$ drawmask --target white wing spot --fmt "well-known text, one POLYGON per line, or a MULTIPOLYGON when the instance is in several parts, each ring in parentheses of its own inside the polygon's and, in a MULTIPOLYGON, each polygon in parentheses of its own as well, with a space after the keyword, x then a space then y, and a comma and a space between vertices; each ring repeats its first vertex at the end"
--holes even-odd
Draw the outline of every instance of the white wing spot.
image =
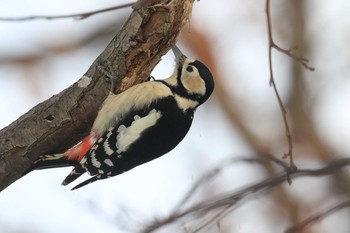
POLYGON ((125 130, 126 128, 126 126, 124 125, 120 125, 118 128, 117 132, 119 133, 125 130))
POLYGON ((112 167, 114 165, 112 161, 109 159, 105 159, 104 161, 105 165, 106 163, 107 165, 112 167))
POLYGON ((103 143, 103 147, 106 154, 110 156, 111 155, 113 154, 113 150, 111 149, 109 144, 107 140, 103 143))
POLYGON ((139 115, 135 115, 134 118, 135 121, 141 118, 140 117, 139 115))
POLYGON ((125 152, 132 143, 138 140, 140 136, 145 130, 146 129, 154 125, 155 125, 158 120, 162 115, 160 111, 155 111, 157 110, 153 109, 149 112, 149 114, 143 117, 133 121, 131 125, 127 128, 123 125, 122 125, 118 128, 119 135, 118 133, 116 146, 118 149, 118 153, 125 152), (123 126, 122 130, 119 130, 122 126, 123 126))
POLYGON ((107 134, 107 136, 106 134, 107 138, 111 138, 109 137, 113 134, 111 129, 107 134))
POLYGON ((82 164, 86 162, 87 160, 87 158, 85 157, 83 157, 80 162, 82 164))
POLYGON ((93 166, 99 168, 101 167, 101 163, 97 160, 95 156, 91 156, 91 161, 93 166))
POLYGON ((120 153, 119 155, 116 156, 120 159, 123 157, 120 153))

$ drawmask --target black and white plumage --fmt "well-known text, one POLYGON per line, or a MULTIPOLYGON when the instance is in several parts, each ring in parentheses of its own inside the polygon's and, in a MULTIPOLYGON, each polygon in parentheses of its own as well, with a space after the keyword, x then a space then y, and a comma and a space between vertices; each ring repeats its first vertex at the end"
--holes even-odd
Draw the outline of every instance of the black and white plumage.
POLYGON ((93 125, 91 133, 82 143, 62 154, 43 157, 39 158, 37 168, 45 167, 45 161, 50 162, 50 168, 54 160, 60 161, 65 160, 70 162, 75 161, 75 167, 62 184, 66 185, 73 181, 86 172, 93 177, 78 185, 72 189, 78 188, 95 181, 118 175, 135 167, 164 155, 178 145, 186 135, 190 128, 196 108, 205 102, 213 92, 214 80, 208 68, 200 61, 190 59, 183 55, 177 47, 173 46, 172 48, 176 57, 176 66, 173 74, 168 78, 163 80, 149 81, 136 85, 117 95, 112 93, 107 97, 93 125))

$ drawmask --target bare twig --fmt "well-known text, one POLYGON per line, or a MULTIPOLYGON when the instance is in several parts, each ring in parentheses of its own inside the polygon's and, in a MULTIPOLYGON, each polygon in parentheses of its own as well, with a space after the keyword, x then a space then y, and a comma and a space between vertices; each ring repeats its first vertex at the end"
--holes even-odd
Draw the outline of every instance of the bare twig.
POLYGON ((219 209, 218 213, 217 213, 211 217, 194 230, 193 229, 192 233, 197 233, 206 227, 210 225, 216 220, 222 219, 224 217, 228 214, 232 212, 233 209, 232 208, 231 209, 232 205, 230 206, 226 206, 221 209, 219 209))
MULTIPOLYGON (((297 56, 292 52, 298 48, 296 47, 292 48, 288 50, 280 48, 273 40, 271 20, 270 7, 270 0, 266 0, 266 12, 268 32, 268 42, 269 46, 268 51, 269 67, 270 75, 270 79, 269 83, 272 85, 277 98, 282 115, 284 123, 288 145, 288 152, 284 154, 283 158, 290 158, 290 163, 289 172, 296 170, 298 169, 294 162, 293 157, 293 142, 292 137, 287 118, 287 112, 283 102, 278 91, 273 74, 272 59, 272 50, 273 48, 280 52, 281 52, 290 57, 304 66, 304 67, 309 70, 313 72, 314 68, 308 65, 308 60, 304 58, 297 56)), ((288 179, 289 184, 291 184, 291 179, 288 179)))
POLYGON ((226 168, 233 165, 233 164, 241 162, 248 163, 258 163, 262 164, 263 160, 269 160, 276 164, 276 165, 280 166, 286 171, 288 170, 289 166, 284 161, 280 160, 269 154, 262 154, 258 156, 260 157, 254 158, 241 157, 237 158, 231 158, 222 162, 222 163, 211 170, 205 174, 192 185, 192 186, 187 192, 181 200, 176 206, 176 209, 172 212, 178 212, 199 190, 205 184, 209 182, 217 176, 226 168))
MULTIPOLYGON (((260 196, 267 193, 272 190, 277 186, 289 179, 284 172, 249 186, 225 195, 218 195, 208 200, 205 200, 197 204, 191 206, 185 210, 176 212, 170 215, 169 217, 156 221, 143 230, 142 232, 147 233, 152 232, 168 224, 173 223, 181 219, 192 216, 195 218, 199 218, 212 213, 212 211, 222 208, 223 212, 220 209, 219 213, 210 218, 212 223, 218 216, 221 217, 228 214, 244 201, 252 200, 252 197, 260 196)), ((340 170, 345 167, 350 165, 350 158, 344 158, 331 162, 322 168, 316 169, 302 169, 291 171, 290 172, 289 176, 293 178, 302 177, 316 177, 333 174, 335 172, 340 170)), ((210 223, 206 222, 202 225, 206 226, 210 223)))
POLYGON ((289 49, 284 49, 280 47, 273 42, 271 46, 280 52, 290 57, 294 60, 296 61, 310 71, 314 71, 316 69, 308 64, 309 60, 300 56, 297 55, 292 52, 298 49, 298 47, 296 46, 289 49))
POLYGON ((85 19, 93 15, 101 13, 107 12, 124 8, 129 7, 136 3, 134 2, 130 3, 128 3, 116 6, 106 8, 98 10, 82 13, 71 14, 63 15, 49 16, 51 15, 37 15, 22 17, 0 17, 0 21, 18 22, 19 21, 40 20, 42 19, 47 20, 59 19, 72 18, 79 20, 85 19))
POLYGON ((197 193, 200 188, 205 184, 209 182, 222 172, 223 170, 229 166, 231 166, 235 163, 242 162, 252 163, 253 162, 257 162, 261 160, 260 158, 247 158, 241 157, 243 158, 230 158, 229 160, 225 160, 223 163, 209 171, 208 173, 204 174, 201 178, 197 180, 187 192, 181 200, 176 206, 176 209, 172 212, 179 212, 181 208, 182 207, 193 197, 195 193, 197 193))
POLYGON ((285 233, 293 233, 300 232, 310 225, 322 220, 323 219, 327 217, 327 216, 343 209, 343 208, 347 208, 350 207, 350 199, 341 202, 324 211, 317 213, 307 218, 303 221, 298 224, 291 227, 286 230, 285 233))
MULTIPOLYGON (((192 185, 192 186, 177 205, 175 210, 173 210, 173 214, 179 213, 181 209, 204 185, 212 180, 222 172, 226 168, 234 164, 239 162, 252 163, 258 163, 262 166, 263 160, 270 160, 277 165, 282 167, 284 170, 288 170, 288 164, 278 159, 273 156, 268 154, 264 154, 256 158, 248 158, 244 157, 238 158, 231 158, 228 160, 223 161, 220 165, 214 168, 205 174, 192 185)), ((231 213, 235 207, 229 206, 222 208, 224 209, 219 209, 217 213, 212 216, 198 227, 190 232, 194 233, 198 232, 204 228, 209 225, 217 219, 219 220, 223 218, 227 215, 231 213)))

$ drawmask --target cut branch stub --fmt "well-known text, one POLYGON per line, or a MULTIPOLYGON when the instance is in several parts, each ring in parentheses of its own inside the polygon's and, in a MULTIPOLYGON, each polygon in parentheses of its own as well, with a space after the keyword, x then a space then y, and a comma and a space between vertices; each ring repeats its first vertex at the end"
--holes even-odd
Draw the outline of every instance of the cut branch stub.
POLYGON ((105 80, 103 70, 113 72, 117 83, 116 91, 119 92, 147 79, 149 75, 162 56, 167 52, 175 41, 182 27, 190 17, 194 0, 175 0, 171 1, 159 0, 155 1, 139 1, 133 8, 134 10, 120 31, 95 61, 81 79, 73 85, 35 107, 11 124, 0 131, 0 191, 21 177, 39 155, 63 152, 78 142, 89 133, 94 119, 109 90, 109 85, 105 80), (50 121, 46 120, 49 115, 50 121))

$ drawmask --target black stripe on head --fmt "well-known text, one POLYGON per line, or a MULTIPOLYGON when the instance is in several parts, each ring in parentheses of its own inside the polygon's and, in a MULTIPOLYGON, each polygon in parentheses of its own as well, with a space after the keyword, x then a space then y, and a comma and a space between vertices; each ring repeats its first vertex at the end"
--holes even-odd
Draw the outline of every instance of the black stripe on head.
POLYGON ((176 82, 177 80, 176 86, 171 85, 168 83, 162 80, 155 80, 162 83, 171 89, 171 90, 175 95, 175 93, 181 95, 179 96, 184 96, 184 94, 182 93, 186 92, 184 86, 182 85, 181 78, 183 65, 181 64, 179 64, 177 69, 177 73, 176 82))
POLYGON ((212 75, 209 69, 201 62, 197 60, 196 60, 188 65, 192 65, 196 67, 201 77, 204 81, 206 86, 206 92, 204 97, 202 97, 201 102, 202 103, 206 101, 212 93, 214 89, 214 80, 212 75))
POLYGON ((181 78, 182 74, 183 65, 179 65, 178 69, 177 70, 177 85, 175 86, 173 86, 169 84, 162 80, 157 80, 165 85, 170 88, 173 93, 185 98, 196 100, 197 100, 199 96, 195 94, 189 94, 186 90, 182 83, 182 82, 181 78))
POLYGON ((177 87, 173 88, 171 88, 172 92, 177 94, 181 96, 182 97, 193 100, 198 100, 200 97, 200 95, 194 94, 189 94, 185 87, 183 86, 182 79, 181 80, 183 65, 181 65, 183 64, 179 65, 177 75, 177 87))
POLYGON ((182 72, 183 65, 181 65, 179 64, 177 72, 177 83, 180 84, 181 84, 181 80, 182 72))

